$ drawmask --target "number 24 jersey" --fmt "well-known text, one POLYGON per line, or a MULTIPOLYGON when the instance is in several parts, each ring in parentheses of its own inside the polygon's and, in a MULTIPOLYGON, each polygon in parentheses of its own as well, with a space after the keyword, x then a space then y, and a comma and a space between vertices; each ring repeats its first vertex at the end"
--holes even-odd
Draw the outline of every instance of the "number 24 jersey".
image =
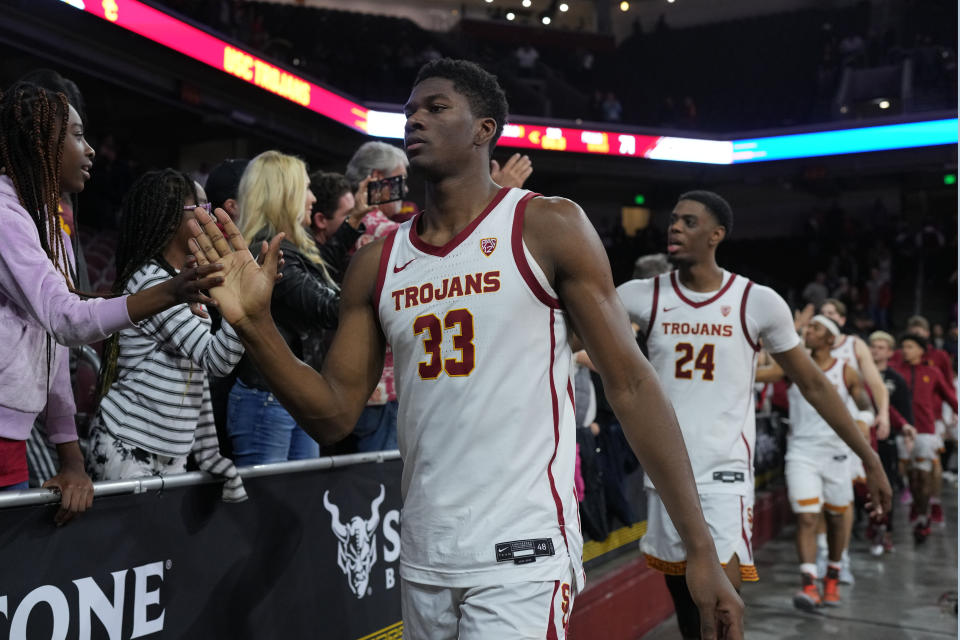
POLYGON ((625 283, 617 289, 631 319, 645 335, 650 360, 676 413, 700 493, 732 493, 747 495, 753 493, 753 454, 756 436, 754 386, 757 353, 762 339, 764 348, 773 353, 787 351, 799 343, 788 306, 772 289, 756 285, 744 277, 724 271, 721 289, 711 292, 695 292, 680 285, 677 272, 625 283))

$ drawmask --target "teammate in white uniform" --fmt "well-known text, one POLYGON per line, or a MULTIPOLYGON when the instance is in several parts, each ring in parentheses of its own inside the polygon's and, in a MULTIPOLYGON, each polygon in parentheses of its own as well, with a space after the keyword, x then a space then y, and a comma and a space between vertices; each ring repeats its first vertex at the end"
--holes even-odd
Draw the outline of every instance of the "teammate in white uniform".
MULTIPOLYGON (((801 589, 794 597, 794 606, 809 611, 822 604, 837 606, 840 601, 838 585, 846 533, 843 517, 853 499, 853 490, 849 478, 850 449, 803 396, 794 384, 788 388, 790 427, 788 431, 785 475, 791 507, 797 518, 796 541, 801 573, 801 589), (826 520, 829 555, 822 596, 816 584, 816 528, 822 511, 828 514, 826 520)), ((866 442, 874 416, 871 404, 859 376, 848 363, 832 354, 831 347, 841 335, 836 323, 819 314, 804 329, 804 345, 812 351, 812 357, 845 403, 854 403, 857 409, 856 422, 866 442)), ((758 374, 764 381, 772 382, 782 378, 784 373, 775 364, 758 374)))
MULTIPOLYGON (((617 289, 632 319, 645 334, 651 360, 675 408, 690 455, 705 516, 714 538, 716 552, 732 584, 739 589, 742 579, 756 580, 750 539, 753 496, 753 455, 755 431, 753 384, 760 341, 842 438, 865 460, 871 489, 880 504, 889 505, 890 489, 878 457, 863 440, 842 400, 799 342, 787 304, 774 292, 718 267, 715 250, 732 228, 733 214, 728 203, 717 194, 703 190, 682 194, 670 217, 667 252, 677 271, 648 280, 632 280, 617 289)), ((681 632, 685 638, 697 638, 697 609, 691 605, 686 585, 689 578, 688 551, 677 538, 670 519, 660 506, 665 487, 652 477, 655 488, 648 491, 648 530, 641 543, 650 566, 663 572, 675 604, 681 632)))
MULTIPOLYGON (((831 352, 833 356, 843 361, 859 375, 869 389, 876 408, 876 427, 878 440, 887 438, 890 432, 889 409, 889 392, 864 340, 854 335, 841 335, 835 342, 831 352)), ((852 499, 850 508, 843 513, 844 529, 846 533, 843 546, 842 567, 840 577, 841 583, 854 584, 854 578, 851 568, 848 548, 851 540, 855 516, 852 499)), ((837 299, 829 298, 821 305, 821 313, 835 323, 841 330, 846 325, 847 313, 845 305, 837 299)), ((822 520, 820 526, 818 566, 820 578, 824 575, 827 555, 826 542, 826 523, 822 520)), ((852 456, 849 468, 851 481, 854 483, 863 482, 864 472, 860 461, 852 456)), ((848 406, 852 414, 856 414, 858 410, 856 404, 850 399, 848 406)))
MULTIPOLYGON (((379 377, 387 340, 393 348, 399 401, 398 442, 404 459, 401 547, 401 589, 405 639, 562 639, 582 574, 574 481, 574 428, 567 326, 574 326, 601 373, 608 398, 645 469, 656 482, 689 551, 688 577, 692 594, 704 613, 703 638, 742 638, 742 602, 723 574, 704 522, 679 426, 651 368, 638 349, 626 315, 616 294, 604 250, 589 220, 574 202, 499 188, 490 178, 490 152, 505 122, 507 102, 494 77, 466 61, 439 60, 423 66, 406 106, 405 142, 412 170, 423 175, 427 186, 424 212, 392 235, 367 245, 355 255, 343 283, 340 326, 319 375, 295 359, 277 333, 267 311, 277 244, 273 242, 262 270, 238 240, 230 247, 209 218, 201 214, 191 246, 200 263, 222 261, 227 284, 210 292, 279 397, 304 429, 323 442, 348 435, 379 377)), ((217 211, 229 237, 236 228, 217 211)))

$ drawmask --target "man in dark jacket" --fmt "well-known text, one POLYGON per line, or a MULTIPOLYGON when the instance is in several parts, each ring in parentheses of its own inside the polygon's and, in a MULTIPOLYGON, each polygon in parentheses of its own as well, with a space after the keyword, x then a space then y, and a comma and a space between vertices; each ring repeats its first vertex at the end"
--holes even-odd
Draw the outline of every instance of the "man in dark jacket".
MULTIPOLYGON (((912 441, 917 432, 912 425, 913 421, 912 400, 910 390, 902 376, 887 364, 895 349, 896 341, 890 334, 882 331, 876 331, 871 334, 868 341, 872 357, 881 375, 888 390, 890 399, 891 431, 888 437, 877 442, 878 452, 891 485, 896 486, 900 481, 901 474, 898 469, 898 450, 897 439, 912 441)), ((876 528, 870 552, 876 556, 894 551, 892 540, 894 500, 890 510, 876 528)))

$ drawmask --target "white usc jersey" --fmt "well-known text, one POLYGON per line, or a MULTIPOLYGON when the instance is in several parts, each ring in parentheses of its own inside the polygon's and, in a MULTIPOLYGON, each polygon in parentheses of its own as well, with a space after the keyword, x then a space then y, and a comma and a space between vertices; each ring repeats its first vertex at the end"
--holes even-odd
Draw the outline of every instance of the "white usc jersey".
MULTIPOLYGON (((819 452, 848 451, 847 446, 813 406, 803 397, 796 384, 791 384, 788 389, 790 427, 788 433, 788 454, 795 454, 799 451, 815 454, 819 452)), ((849 364, 843 360, 835 357, 833 363, 823 373, 848 407, 853 401, 844 378, 844 371, 849 364)))
POLYGON ((693 292, 681 286, 676 271, 647 280, 634 280, 617 288, 631 317, 645 334, 649 358, 676 412, 700 493, 733 493, 746 496, 753 493, 753 457, 756 429, 753 385, 760 336, 771 353, 779 353, 793 348, 798 342, 789 309, 784 301, 770 288, 755 285, 744 277, 724 271, 721 289, 708 293, 693 292))
MULTIPOLYGON (((863 375, 855 350, 855 337, 850 335, 843 335, 835 340, 835 345, 831 350, 831 355, 835 358, 853 369, 859 376, 863 375)), ((844 397, 845 403, 852 415, 856 415, 858 411, 855 400, 848 392, 844 397)))
POLYGON ((523 217, 531 192, 504 188, 479 217, 442 248, 427 244, 416 233, 419 216, 401 225, 384 243, 375 300, 382 329, 394 352, 396 388, 399 402, 398 439, 404 465, 402 480, 401 574, 407 581, 450 587, 474 587, 521 581, 568 580, 572 568, 582 589, 582 542, 574 485, 575 421, 565 314, 542 272, 522 241, 523 217))
POLYGON ((849 366, 860 375, 863 375, 855 351, 855 337, 848 335, 842 335, 835 340, 835 344, 831 349, 831 355, 849 366))

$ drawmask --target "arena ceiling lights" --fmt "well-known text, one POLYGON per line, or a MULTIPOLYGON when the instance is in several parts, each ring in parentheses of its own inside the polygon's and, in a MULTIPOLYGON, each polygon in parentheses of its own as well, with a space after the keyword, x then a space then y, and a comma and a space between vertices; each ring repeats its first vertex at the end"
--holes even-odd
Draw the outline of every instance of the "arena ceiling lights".
MULTIPOLYGON (((645 135, 609 130, 589 130, 559 126, 547 126, 517 122, 506 125, 499 146, 710 164, 734 164, 952 144, 958 143, 958 118, 940 120, 733 140, 717 140, 645 135)), ((403 137, 403 114, 371 110, 141 2, 134 0, 60 0, 73 7, 82 10, 293 102, 354 129, 375 137, 398 139, 403 137)))

